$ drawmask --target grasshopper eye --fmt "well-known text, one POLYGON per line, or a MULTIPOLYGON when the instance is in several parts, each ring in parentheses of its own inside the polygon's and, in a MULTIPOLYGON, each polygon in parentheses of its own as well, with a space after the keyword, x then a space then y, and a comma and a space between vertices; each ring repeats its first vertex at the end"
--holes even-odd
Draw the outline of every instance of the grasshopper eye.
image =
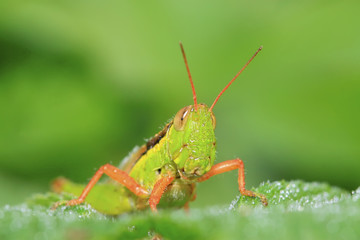
POLYGON ((211 110, 211 116, 213 128, 214 130, 216 127, 216 120, 215 116, 211 110))
POLYGON ((192 106, 190 105, 191 106, 187 106, 178 111, 176 115, 175 114, 174 123, 175 130, 180 131, 182 131, 184 128, 188 118, 189 114, 191 110, 192 106))

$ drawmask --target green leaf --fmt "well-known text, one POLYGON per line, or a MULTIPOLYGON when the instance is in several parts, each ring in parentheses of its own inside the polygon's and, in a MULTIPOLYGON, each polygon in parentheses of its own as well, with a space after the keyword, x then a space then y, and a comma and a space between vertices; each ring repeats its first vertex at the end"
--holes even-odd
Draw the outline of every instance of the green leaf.
POLYGON ((154 239, 158 238, 169 239, 286 239, 360 239, 360 187, 352 193, 323 183, 308 183, 300 181, 267 182, 252 190, 265 194, 268 198, 270 204, 266 207, 262 206, 259 200, 238 195, 229 206, 218 206, 202 209, 191 209, 188 214, 182 210, 162 210, 157 215, 149 211, 145 211, 121 215, 117 217, 109 217, 99 213, 86 204, 73 207, 62 206, 55 210, 49 208, 54 202, 71 198, 70 195, 63 196, 52 193, 34 196, 25 204, 18 206, 6 206, 0 210, 0 239, 154 239))

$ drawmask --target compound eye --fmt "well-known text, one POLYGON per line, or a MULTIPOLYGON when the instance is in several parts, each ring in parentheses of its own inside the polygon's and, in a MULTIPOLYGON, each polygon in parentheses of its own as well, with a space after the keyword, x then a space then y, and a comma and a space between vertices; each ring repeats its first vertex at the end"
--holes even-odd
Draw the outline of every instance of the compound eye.
POLYGON ((213 128, 214 130, 216 127, 216 119, 214 114, 212 113, 214 112, 211 112, 211 116, 213 128))
POLYGON ((192 105, 188 106, 187 106, 178 111, 176 115, 175 114, 174 122, 174 126, 175 130, 180 131, 184 130, 184 128, 191 110, 192 109, 192 105))

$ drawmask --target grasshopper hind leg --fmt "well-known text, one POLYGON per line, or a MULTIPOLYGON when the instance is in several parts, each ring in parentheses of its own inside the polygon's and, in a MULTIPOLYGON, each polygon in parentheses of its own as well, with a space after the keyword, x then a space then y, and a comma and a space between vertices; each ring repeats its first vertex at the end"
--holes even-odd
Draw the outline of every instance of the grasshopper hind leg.
MULTIPOLYGON (((125 172, 109 164, 106 164, 101 167, 98 170, 83 190, 79 197, 77 199, 73 199, 65 202, 63 201, 54 204, 53 209, 54 209, 61 205, 66 204, 67 206, 71 206, 80 204, 84 202, 91 189, 93 189, 95 185, 104 173, 110 177, 110 178, 123 185, 136 195, 136 196, 143 197, 149 196, 150 193, 139 184, 131 177, 125 172)), ((59 178, 53 183, 53 187, 56 192, 61 192, 62 187, 64 183, 65 179, 59 178)))

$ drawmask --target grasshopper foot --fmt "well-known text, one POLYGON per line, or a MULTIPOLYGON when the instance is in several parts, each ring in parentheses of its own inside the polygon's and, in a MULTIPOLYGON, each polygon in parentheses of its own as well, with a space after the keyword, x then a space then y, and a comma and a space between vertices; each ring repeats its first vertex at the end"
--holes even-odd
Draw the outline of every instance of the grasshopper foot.
POLYGON ((268 201, 266 197, 262 194, 258 194, 257 198, 258 197, 259 197, 261 201, 264 206, 268 206, 268 201))
POLYGON ((69 201, 66 203, 66 206, 72 206, 77 205, 83 203, 83 200, 79 199, 73 199, 69 201))
POLYGON ((246 196, 252 197, 256 197, 260 198, 260 200, 264 206, 267 206, 268 204, 267 198, 262 194, 253 192, 253 191, 248 190, 244 189, 240 189, 240 191, 241 195, 246 196))
POLYGON ((59 201, 57 202, 52 205, 51 210, 55 210, 60 206, 64 205, 69 201, 65 200, 61 200, 63 201, 59 201))
POLYGON ((56 202, 51 208, 53 210, 57 209, 58 207, 63 205, 68 206, 73 206, 83 203, 83 200, 79 199, 73 199, 71 200, 64 200, 56 202))

